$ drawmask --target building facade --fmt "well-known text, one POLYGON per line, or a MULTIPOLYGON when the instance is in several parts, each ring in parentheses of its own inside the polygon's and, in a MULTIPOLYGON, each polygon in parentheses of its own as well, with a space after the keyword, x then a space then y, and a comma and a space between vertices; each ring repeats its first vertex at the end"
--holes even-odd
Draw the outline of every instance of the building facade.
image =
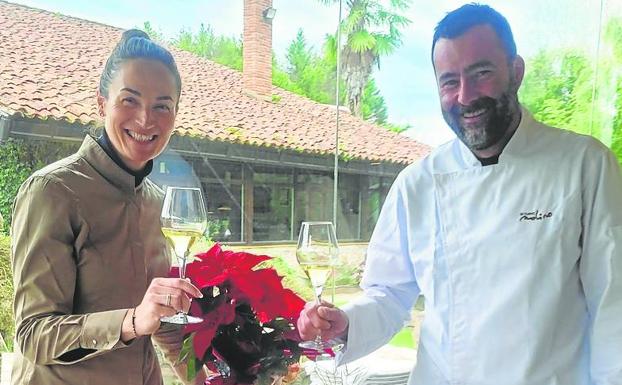
MULTIPOLYGON (((151 178, 161 186, 174 185, 200 186, 204 191, 210 218, 209 235, 214 240, 236 243, 290 242, 296 239, 302 220, 331 220, 333 215, 334 155, 335 147, 336 107, 321 104, 271 85, 271 21, 262 16, 271 5, 271 0, 245 0, 244 5, 244 73, 238 72, 174 47, 169 47, 176 59, 183 83, 175 130, 168 149, 155 162, 151 178)), ((0 0, 0 98, 0 139, 17 138, 39 149, 44 163, 53 161, 75 150, 86 134, 103 126, 96 107, 96 90, 104 62, 123 31, 117 28, 11 3, 0 0)), ((368 240, 389 186, 399 171, 429 152, 428 147, 353 116, 340 109, 337 223, 339 240, 368 240)))

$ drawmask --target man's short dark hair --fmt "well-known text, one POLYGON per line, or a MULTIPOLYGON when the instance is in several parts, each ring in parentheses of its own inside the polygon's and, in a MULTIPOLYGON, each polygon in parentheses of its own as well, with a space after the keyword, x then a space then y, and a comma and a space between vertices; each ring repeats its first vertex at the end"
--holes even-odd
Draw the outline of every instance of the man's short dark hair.
POLYGON ((480 25, 488 25, 493 29, 500 40, 507 55, 508 61, 513 60, 516 56, 516 46, 510 26, 506 18, 490 6, 476 3, 470 3, 464 5, 457 9, 448 13, 437 25, 434 32, 431 53, 432 61, 436 42, 441 38, 453 39, 460 36, 473 27, 480 25))

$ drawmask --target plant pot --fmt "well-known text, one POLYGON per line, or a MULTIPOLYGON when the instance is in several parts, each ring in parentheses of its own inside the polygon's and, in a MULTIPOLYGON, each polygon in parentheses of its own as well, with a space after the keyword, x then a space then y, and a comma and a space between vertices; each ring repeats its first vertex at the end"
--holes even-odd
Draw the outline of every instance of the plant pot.
POLYGON ((3 352, 1 355, 0 378, 0 385, 11 385, 11 373, 12 367, 14 360, 16 354, 11 352, 3 352))

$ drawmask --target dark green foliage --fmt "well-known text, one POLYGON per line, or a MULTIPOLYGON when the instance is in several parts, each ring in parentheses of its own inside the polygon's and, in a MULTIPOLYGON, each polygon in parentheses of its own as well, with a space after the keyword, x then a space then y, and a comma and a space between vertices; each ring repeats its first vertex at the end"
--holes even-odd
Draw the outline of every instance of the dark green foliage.
MULTIPOLYGON (((203 363, 216 366, 218 372, 225 377, 232 376, 236 384, 247 384, 268 385, 272 383, 272 376, 283 376, 287 373, 289 365, 298 361, 302 352, 298 344, 291 320, 277 318, 265 323, 260 323, 249 303, 241 303, 235 307, 235 320, 228 324, 219 324, 211 341, 203 357, 196 357, 193 346, 195 335, 185 339, 178 360, 188 362, 187 373, 187 378, 195 378, 203 363)), ((220 306, 231 301, 229 290, 225 284, 216 292, 213 288, 203 289, 204 297, 199 301, 201 309, 204 314, 220 310, 220 306)))
POLYGON ((20 141, 12 139, 8 139, 0 143, 0 163, 2 166, 0 169, 0 213, 4 223, 0 231, 8 235, 10 225, 13 201, 20 186, 27 177, 32 173, 34 161, 30 155, 26 146, 20 141))
MULTIPOLYGON (((232 370, 238 374, 237 383, 249 384, 268 385, 272 382, 271 377, 275 375, 282 376, 286 374, 288 366, 297 361, 301 354, 301 350, 296 341, 280 338, 283 333, 287 333, 291 328, 288 320, 279 319, 260 325, 250 307, 246 304, 238 306, 236 313, 238 317, 247 317, 246 321, 239 321, 220 328, 213 340, 212 345, 229 365, 232 370), (253 373, 252 366, 258 363, 262 367, 262 373, 258 376, 253 373), (235 340, 239 343, 231 343, 235 340)), ((211 356, 211 360, 217 359, 215 356, 211 356)))
POLYGON ((6 349, 12 351, 14 333, 15 327, 14 323, 12 306, 13 294, 13 287, 12 274, 10 260, 10 240, 8 236, 0 234, 0 351, 6 349))
POLYGON ((10 138, 0 142, 0 182, 0 213, 5 222, 0 231, 8 235, 11 219, 12 206, 16 194, 20 186, 29 175, 34 171, 41 168, 46 165, 69 155, 77 150, 79 144, 75 142, 68 143, 62 142, 47 142, 41 141, 25 142, 20 140, 10 138))

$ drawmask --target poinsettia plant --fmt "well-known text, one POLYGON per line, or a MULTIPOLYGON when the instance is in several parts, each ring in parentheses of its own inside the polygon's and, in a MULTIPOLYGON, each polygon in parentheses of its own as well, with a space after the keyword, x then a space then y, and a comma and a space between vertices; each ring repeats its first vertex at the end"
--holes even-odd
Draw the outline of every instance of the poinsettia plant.
POLYGON ((241 252, 226 251, 216 244, 206 252, 195 255, 195 260, 186 266, 186 275, 204 296, 193 300, 189 313, 202 318, 204 322, 184 326, 185 336, 180 358, 188 363, 188 377, 193 379, 204 364, 214 375, 208 381, 212 384, 270 384, 275 377, 287 375, 289 366, 298 361, 302 352, 298 344, 299 338, 295 323, 304 305, 304 300, 281 283, 282 279, 272 267, 257 268, 259 263, 266 261, 271 257, 241 252))

